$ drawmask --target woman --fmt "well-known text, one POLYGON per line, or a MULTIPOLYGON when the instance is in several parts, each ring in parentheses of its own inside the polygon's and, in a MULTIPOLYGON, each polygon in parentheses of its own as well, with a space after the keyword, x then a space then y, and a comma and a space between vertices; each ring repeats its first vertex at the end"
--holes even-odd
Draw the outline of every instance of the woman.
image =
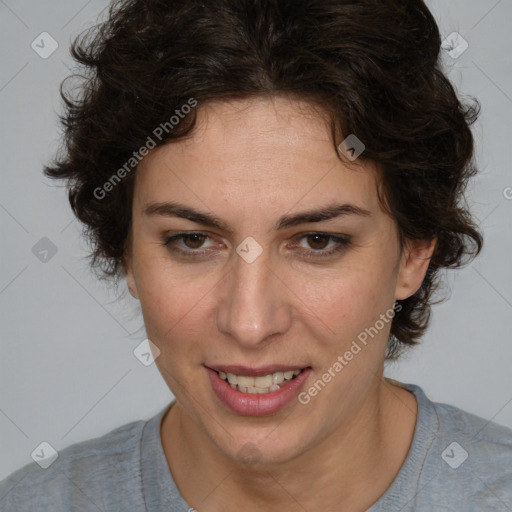
POLYGON ((176 400, 148 422, 133 422, 99 438, 64 449, 48 468, 24 467, 0 485, 2 510, 73 510, 272 511, 509 510, 512 506, 512 431, 452 407, 431 402, 419 387, 383 378, 384 363, 418 342, 428 325, 431 297, 443 268, 457 268, 480 251, 483 240, 462 201, 467 180, 474 174, 471 124, 477 117, 478 106, 461 104, 439 66, 440 36, 433 17, 421 0, 343 2, 338 0, 271 1, 229 0, 204 1, 132 0, 113 4, 108 21, 74 44, 73 55, 89 72, 78 97, 66 99, 66 153, 45 171, 50 177, 68 180, 71 204, 93 244, 92 265, 114 279, 125 278, 131 294, 140 301, 152 356, 176 400))

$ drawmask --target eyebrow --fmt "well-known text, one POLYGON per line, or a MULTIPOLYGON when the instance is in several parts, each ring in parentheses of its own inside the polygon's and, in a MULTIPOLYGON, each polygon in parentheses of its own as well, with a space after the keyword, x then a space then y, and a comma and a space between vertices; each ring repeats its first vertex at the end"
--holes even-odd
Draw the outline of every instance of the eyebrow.
MULTIPOLYGON (((282 216, 274 225, 274 230, 280 230, 306 223, 315 223, 345 216, 354 215, 368 217, 372 215, 370 211, 361 207, 351 204, 340 204, 337 203, 316 209, 312 209, 289 215, 282 216)), ((232 232, 228 224, 218 217, 210 213, 202 212, 190 207, 174 202, 165 202, 161 203, 150 203, 145 206, 143 210, 143 214, 150 216, 156 215, 170 217, 184 218, 202 225, 228 232, 232 232)))

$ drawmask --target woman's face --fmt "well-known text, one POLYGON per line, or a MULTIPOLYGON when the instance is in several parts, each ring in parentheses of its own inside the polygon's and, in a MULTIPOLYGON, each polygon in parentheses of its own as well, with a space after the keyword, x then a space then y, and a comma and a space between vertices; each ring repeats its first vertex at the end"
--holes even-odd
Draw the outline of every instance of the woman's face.
POLYGON ((160 351, 155 363, 189 420, 194 422, 227 457, 240 459, 249 443, 256 446, 262 462, 284 462, 310 449, 371 411, 370 402, 378 392, 395 299, 404 299, 420 286, 426 268, 400 253, 395 223, 381 208, 377 197, 375 168, 356 160, 349 168, 336 155, 326 122, 304 104, 283 98, 260 99, 199 105, 197 126, 192 137, 156 149, 145 158, 137 170, 133 206, 132 242, 126 266, 129 287, 141 303, 147 334, 160 351), (230 379, 243 390, 234 390, 220 372, 238 375, 230 379), (286 384, 294 370, 302 372, 286 384))

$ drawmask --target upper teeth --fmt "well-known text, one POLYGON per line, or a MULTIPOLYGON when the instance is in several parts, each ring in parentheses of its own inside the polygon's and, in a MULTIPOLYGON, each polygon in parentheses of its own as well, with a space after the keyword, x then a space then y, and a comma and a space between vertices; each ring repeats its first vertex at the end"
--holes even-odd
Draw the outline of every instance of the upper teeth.
POLYGON ((232 388, 245 392, 253 393, 273 391, 279 389, 279 384, 283 383, 286 380, 290 380, 301 372, 300 368, 299 370, 292 370, 284 372, 277 372, 270 374, 256 377, 250 376, 242 376, 218 371, 221 378, 228 381, 232 388))

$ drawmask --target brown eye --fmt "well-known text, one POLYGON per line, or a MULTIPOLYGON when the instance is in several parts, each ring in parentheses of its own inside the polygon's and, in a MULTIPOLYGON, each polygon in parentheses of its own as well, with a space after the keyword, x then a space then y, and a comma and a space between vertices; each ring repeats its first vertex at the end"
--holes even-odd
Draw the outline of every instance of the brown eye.
POLYGON ((321 234, 311 234, 307 236, 307 241, 309 246, 313 249, 321 250, 326 248, 331 238, 330 236, 321 234))
POLYGON ((191 249, 197 249, 201 247, 204 243, 207 237, 206 235, 199 233, 194 233, 190 234, 186 234, 181 237, 185 246, 191 249))
POLYGON ((301 250, 300 252, 304 257, 311 258, 333 257, 334 256, 342 253, 351 245, 351 236, 318 232, 312 232, 301 235, 299 246, 301 250))
POLYGON ((211 256, 216 252, 210 236, 206 233, 200 232, 182 232, 165 238, 163 244, 170 252, 172 254, 178 258, 204 258, 208 256, 211 256))

